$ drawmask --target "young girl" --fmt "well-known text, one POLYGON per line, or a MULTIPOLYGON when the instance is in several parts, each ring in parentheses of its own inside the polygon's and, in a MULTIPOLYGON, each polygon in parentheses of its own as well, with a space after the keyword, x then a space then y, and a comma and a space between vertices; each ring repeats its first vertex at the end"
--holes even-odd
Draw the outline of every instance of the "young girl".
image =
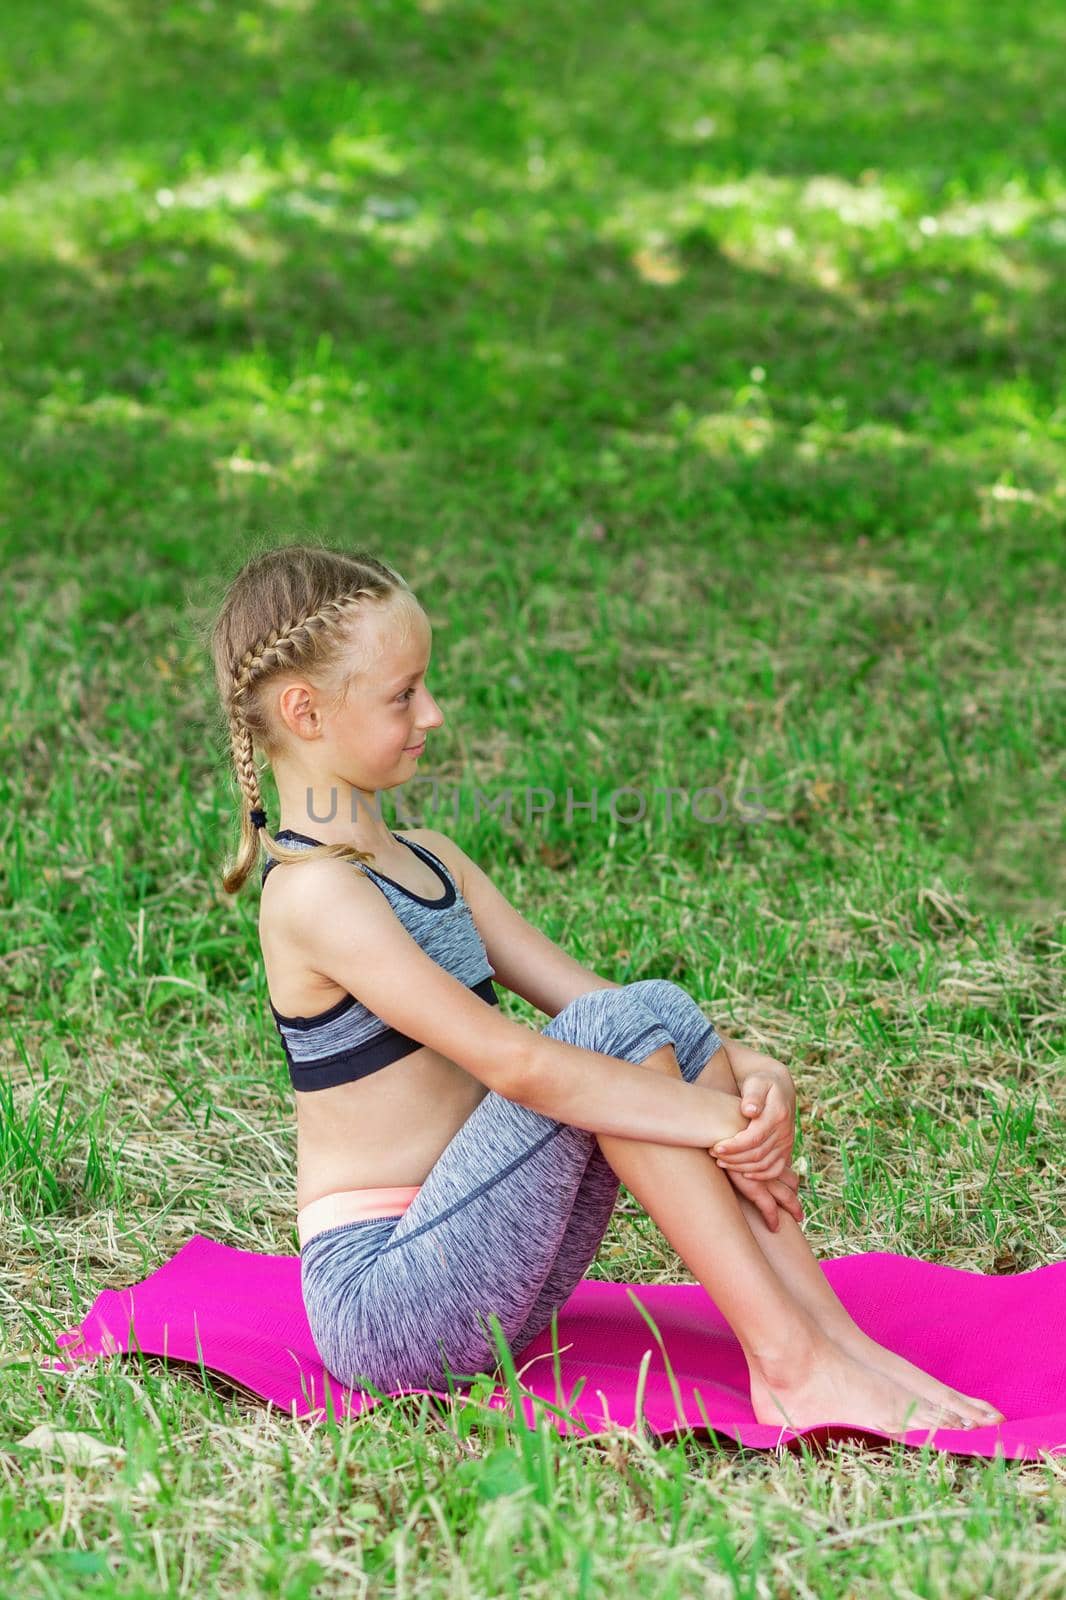
POLYGON ((832 1420, 899 1435, 911 1428, 966 1427, 1003 1420, 994 1406, 956 1391, 865 1336, 840 1304, 805 1240, 791 1157, 796 1093, 784 1065, 721 1036, 682 987, 656 978, 620 986, 581 966, 522 917, 451 837, 427 827, 393 833, 382 820, 377 794, 410 780, 443 715, 427 684, 432 640, 428 618, 403 576, 373 554, 294 544, 254 556, 229 585, 210 642, 242 800, 240 849, 222 884, 236 894, 265 854, 259 928, 271 1005, 294 1089, 298 1124, 297 1198, 302 1290, 312 1335, 326 1367, 344 1384, 378 1393, 417 1387, 441 1389, 499 1369, 488 1313, 495 1313, 515 1356, 551 1323, 595 1256, 624 1181, 729 1321, 747 1360, 755 1418, 800 1429, 832 1420), (503 1015, 493 978, 551 1018, 539 1032, 503 1015), (257 747, 274 772, 282 826, 270 830, 260 794, 257 747))

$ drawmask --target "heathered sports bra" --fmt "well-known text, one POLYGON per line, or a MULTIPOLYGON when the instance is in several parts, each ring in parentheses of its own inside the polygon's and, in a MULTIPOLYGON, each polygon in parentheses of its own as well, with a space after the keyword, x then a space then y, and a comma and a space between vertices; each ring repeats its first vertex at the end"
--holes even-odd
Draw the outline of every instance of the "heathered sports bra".
MULTIPOLYGON (((310 1017, 281 1015, 270 1001, 270 1009, 282 1042, 293 1088, 301 1091, 324 1089, 367 1076, 422 1047, 421 1043, 386 1024, 351 993, 323 1012, 310 1017)), ((349 863, 363 870, 383 892, 407 930, 431 958, 493 1006, 500 1004, 491 980, 495 974, 469 908, 450 872, 429 849, 397 834, 392 833, 431 867, 445 887, 445 894, 434 901, 422 897, 361 861, 349 863)), ((323 843, 290 829, 283 829, 275 836, 295 848, 323 843)), ((268 860, 262 870, 261 883, 279 862, 268 860)))

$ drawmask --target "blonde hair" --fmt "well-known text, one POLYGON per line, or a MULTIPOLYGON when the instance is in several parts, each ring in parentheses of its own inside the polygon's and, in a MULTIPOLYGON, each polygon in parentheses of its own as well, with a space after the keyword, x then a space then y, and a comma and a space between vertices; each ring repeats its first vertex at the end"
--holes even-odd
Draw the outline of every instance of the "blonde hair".
POLYGON ((250 812, 263 807, 255 750, 258 745, 269 764, 281 753, 283 736, 270 709, 269 685, 284 675, 298 672, 326 691, 334 708, 344 701, 354 679, 348 660, 353 643, 361 644, 363 666, 374 652, 359 637, 359 618, 368 603, 375 607, 399 602, 398 637, 406 637, 418 600, 404 578, 391 565, 363 548, 347 554, 324 546, 300 543, 274 547, 248 559, 228 585, 208 637, 221 709, 220 739, 228 739, 240 797, 240 832, 235 861, 223 870, 222 887, 227 894, 237 894, 259 862, 260 840, 269 857, 284 863, 320 856, 365 861, 373 855, 346 844, 324 844, 313 849, 289 847, 278 843, 265 826, 255 829, 250 812))

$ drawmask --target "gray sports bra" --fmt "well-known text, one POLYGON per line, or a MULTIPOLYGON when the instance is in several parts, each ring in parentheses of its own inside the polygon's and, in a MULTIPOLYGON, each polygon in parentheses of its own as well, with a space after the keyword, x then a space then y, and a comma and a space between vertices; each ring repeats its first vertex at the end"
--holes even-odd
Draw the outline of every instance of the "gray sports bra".
MULTIPOLYGON (((422 1047, 421 1043, 386 1024, 350 993, 323 1012, 309 1017, 281 1015, 270 1001, 270 1008, 281 1039, 293 1088, 302 1091, 325 1089, 366 1076, 422 1047)), ((350 862, 371 878, 383 892, 407 930, 431 958, 492 1005, 500 1004, 491 980, 495 974, 467 904, 450 872, 433 852, 397 833, 392 834, 431 866, 444 887, 443 895, 430 901, 362 862, 350 862)), ((291 847, 314 846, 323 842, 284 828, 275 836, 291 847)), ((279 862, 268 860, 262 870, 261 883, 279 862)))

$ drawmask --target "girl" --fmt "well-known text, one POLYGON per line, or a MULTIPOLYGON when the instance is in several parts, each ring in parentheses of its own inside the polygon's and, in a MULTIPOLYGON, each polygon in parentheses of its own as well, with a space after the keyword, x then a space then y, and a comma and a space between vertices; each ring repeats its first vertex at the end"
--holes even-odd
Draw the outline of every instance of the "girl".
POLYGON ((271 1006, 295 1093, 298 1127, 297 1199, 302 1291, 312 1335, 325 1365, 343 1384, 382 1393, 411 1387, 441 1388, 499 1368, 488 1315, 494 1312, 515 1355, 548 1326, 595 1256, 624 1181, 728 1320, 746 1356, 755 1418, 800 1429, 833 1420, 898 1435, 909 1429, 1002 1421, 995 1407, 954 1390, 867 1337, 843 1309, 806 1242, 791 1157, 796 1093, 783 1064, 721 1037, 683 988, 655 978, 621 986, 587 970, 522 918, 453 839, 433 829, 388 830, 376 797, 409 779, 443 715, 427 684, 432 638, 428 618, 403 576, 374 555, 296 543, 253 556, 230 583, 211 633, 214 668, 242 799, 238 858, 222 879, 226 893, 238 893, 264 852, 259 929, 271 1006), (539 1033, 501 1012, 493 978, 550 1016, 539 1033), (276 779, 282 826, 270 830, 260 794, 257 746, 276 779))

